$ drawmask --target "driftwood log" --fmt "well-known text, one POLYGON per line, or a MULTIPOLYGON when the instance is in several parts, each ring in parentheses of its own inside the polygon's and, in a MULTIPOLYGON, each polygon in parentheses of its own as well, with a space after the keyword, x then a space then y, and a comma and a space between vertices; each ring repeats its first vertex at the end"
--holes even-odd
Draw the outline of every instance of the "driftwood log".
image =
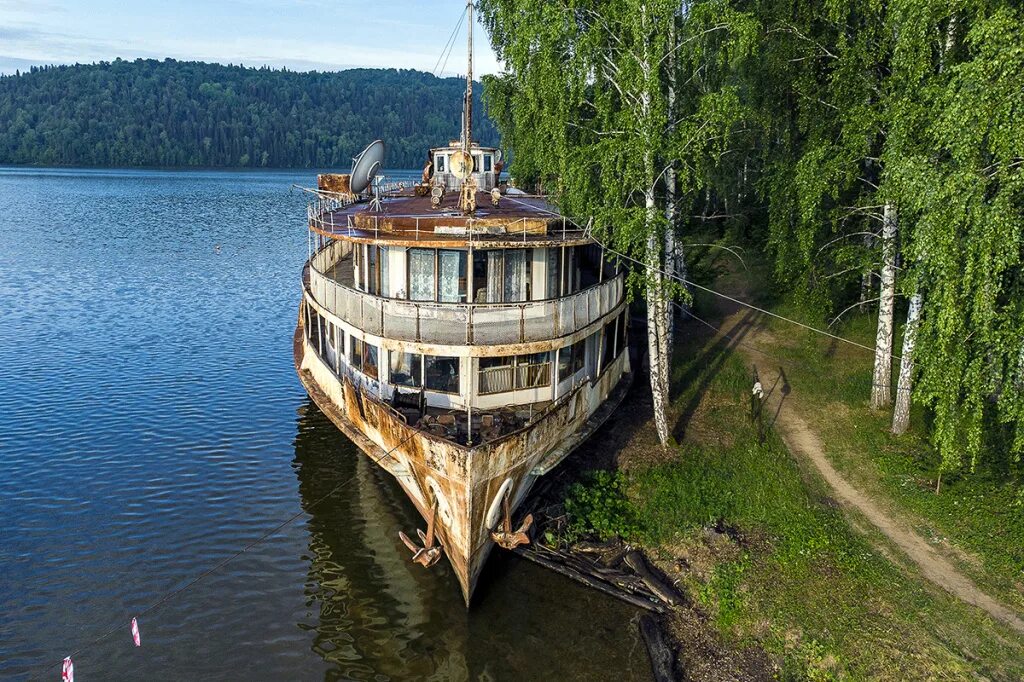
POLYGON ((639 620, 639 629, 647 649, 652 668, 654 682, 674 682, 677 678, 675 667, 675 658, 662 628, 657 619, 649 615, 643 615, 639 620))
POLYGON ((614 582, 609 582, 602 577, 587 574, 568 564, 545 556, 540 552, 530 551, 529 547, 520 546, 513 551, 526 559, 615 598, 619 599, 632 605, 659 614, 664 612, 664 607, 650 598, 641 596, 628 591, 624 586, 614 582))
POLYGON ((641 554, 635 551, 630 551, 624 556, 624 561, 640 578, 647 587, 662 601, 673 606, 682 603, 682 597, 675 588, 662 579, 649 567, 641 554))

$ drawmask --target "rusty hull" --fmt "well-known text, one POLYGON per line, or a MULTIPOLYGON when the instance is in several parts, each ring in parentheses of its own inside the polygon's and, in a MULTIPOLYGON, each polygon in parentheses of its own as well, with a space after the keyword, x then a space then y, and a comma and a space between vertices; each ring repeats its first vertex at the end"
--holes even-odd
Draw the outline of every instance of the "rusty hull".
POLYGON ((528 494, 538 476, 533 468, 554 450, 574 448, 594 427, 593 416, 614 391, 629 374, 629 353, 622 353, 594 383, 587 381, 563 397, 525 428, 490 442, 468 448, 410 426, 397 412, 370 393, 359 389, 349 378, 340 378, 323 362, 308 341, 300 314, 294 338, 295 365, 302 384, 316 404, 366 455, 394 476, 425 520, 430 517, 435 500, 438 505, 436 533, 456 574, 467 605, 493 544, 486 518, 506 479, 510 480, 511 506, 513 511, 528 494))

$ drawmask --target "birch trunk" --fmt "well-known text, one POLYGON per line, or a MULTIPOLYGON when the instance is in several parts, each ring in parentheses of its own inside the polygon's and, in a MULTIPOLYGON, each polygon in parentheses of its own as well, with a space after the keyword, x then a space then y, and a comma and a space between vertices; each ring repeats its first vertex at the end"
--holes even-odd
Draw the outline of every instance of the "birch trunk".
POLYGON ((882 264, 878 324, 876 338, 874 370, 870 405, 874 409, 882 409, 892 403, 891 388, 893 330, 893 312, 895 293, 895 286, 897 217, 896 210, 890 203, 886 203, 883 213, 882 250, 882 264))
MULTIPOLYGON (((658 437, 663 447, 667 447, 668 439, 667 411, 668 395, 668 324, 664 277, 661 270, 660 247, 655 228, 656 208, 653 184, 649 185, 645 192, 645 203, 648 225, 647 284, 648 335, 650 379, 654 417, 658 437)), ((653 177, 653 159, 651 159, 651 173, 653 177)))
MULTIPOLYGON (((674 162, 670 161, 665 174, 665 213, 667 225, 665 236, 665 271, 669 280, 667 285, 674 286, 673 280, 678 276, 676 269, 676 219, 677 215, 676 198, 676 174, 674 162)), ((668 71, 667 86, 667 103, 669 119, 675 121, 675 57, 676 39, 675 16, 670 20, 673 22, 669 30, 669 38, 667 67, 668 71)), ((666 300, 666 314, 668 319, 666 333, 666 344, 669 361, 674 345, 677 316, 670 300, 666 300)), ((673 122, 669 128, 671 132, 674 127, 673 122)))
POLYGON ((913 357, 916 341, 916 336, 923 302, 921 293, 917 292, 913 294, 910 300, 904 334, 901 363, 895 401, 895 405, 891 430, 895 435, 901 435, 907 431, 909 424, 911 397, 913 364, 913 357))

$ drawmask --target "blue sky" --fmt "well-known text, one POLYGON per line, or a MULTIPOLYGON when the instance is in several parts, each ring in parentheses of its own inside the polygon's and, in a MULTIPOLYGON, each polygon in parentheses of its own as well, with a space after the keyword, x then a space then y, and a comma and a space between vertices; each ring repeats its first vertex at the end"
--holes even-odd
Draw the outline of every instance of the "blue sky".
MULTIPOLYGON (((275 2, 268 0, 184 0, 161 2, 150 0, 0 0, 0 74, 43 64, 89 63, 101 60, 167 57, 253 66, 267 65, 298 70, 333 70, 356 67, 393 67, 435 71, 440 53, 466 5, 460 0, 391 0, 383 4, 369 0, 294 0, 275 2)), ((476 73, 493 73, 499 68, 484 31, 479 25, 474 33, 476 73)), ((464 26, 443 72, 447 74, 464 73, 466 57, 464 26)))

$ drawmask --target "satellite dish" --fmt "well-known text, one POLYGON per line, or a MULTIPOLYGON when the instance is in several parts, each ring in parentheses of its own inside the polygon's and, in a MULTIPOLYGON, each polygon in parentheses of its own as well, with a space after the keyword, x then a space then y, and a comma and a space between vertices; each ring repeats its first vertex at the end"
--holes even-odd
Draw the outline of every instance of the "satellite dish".
POLYGON ((449 163, 452 174, 461 180, 466 180, 471 176, 473 168, 473 161, 471 155, 463 150, 460 150, 451 155, 449 163))
POLYGON ((497 162, 502 162, 503 160, 503 150, 499 149, 497 149, 495 153, 495 158, 497 162))
POLYGON ((351 175, 351 191, 356 194, 363 192, 370 184, 379 171, 384 158, 385 146, 382 140, 375 140, 353 160, 351 175))

